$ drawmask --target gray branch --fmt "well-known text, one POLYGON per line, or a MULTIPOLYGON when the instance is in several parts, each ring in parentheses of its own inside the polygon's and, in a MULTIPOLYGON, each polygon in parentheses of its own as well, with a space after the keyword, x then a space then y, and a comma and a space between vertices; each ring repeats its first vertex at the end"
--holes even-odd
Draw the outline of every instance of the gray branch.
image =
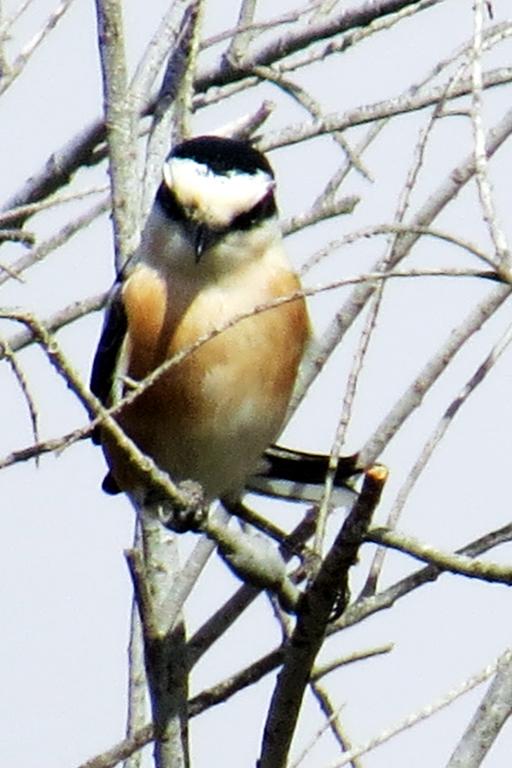
POLYGON ((512 654, 510 650, 503 654, 494 678, 465 732, 447 764, 447 768, 478 768, 481 764, 497 738, 502 728, 512 713, 512 654))

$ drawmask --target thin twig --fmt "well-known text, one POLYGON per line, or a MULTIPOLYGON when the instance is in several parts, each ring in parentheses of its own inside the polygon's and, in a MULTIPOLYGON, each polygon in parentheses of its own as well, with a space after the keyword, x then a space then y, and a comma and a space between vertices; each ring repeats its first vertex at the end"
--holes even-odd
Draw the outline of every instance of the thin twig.
MULTIPOLYGON (((462 390, 446 409, 436 428, 425 444, 398 493, 386 521, 386 527, 393 529, 396 525, 402 510, 408 497, 438 445, 455 418, 461 408, 475 390, 483 381, 512 341, 512 331, 510 327, 497 345, 493 349, 471 377, 462 390)), ((379 572, 379 568, 374 568, 374 563, 379 567, 383 560, 382 556, 377 560, 376 555, 368 577, 361 593, 362 596, 367 596, 375 591, 379 572)), ((380 548, 376 554, 385 552, 380 548)))
MULTIPOLYGON (((495 273, 484 273, 480 271, 452 269, 424 270, 420 269, 358 275, 313 288, 299 291, 293 294, 259 306, 247 313, 242 313, 220 327, 200 337, 189 347, 163 363, 143 380, 137 383, 133 382, 133 387, 119 402, 107 409, 100 405, 99 401, 84 390, 79 389, 79 397, 90 414, 92 419, 90 423, 61 437, 17 450, 0 460, 0 469, 28 460, 39 454, 66 448, 75 442, 88 436, 99 425, 104 425, 115 434, 117 440, 142 473, 148 473, 148 481, 158 486, 177 503, 188 509, 190 501, 186 494, 182 494, 164 473, 160 472, 148 456, 141 453, 132 441, 128 439, 112 417, 128 404, 132 402, 169 370, 210 340, 247 317, 293 301, 304 296, 313 296, 325 291, 335 290, 344 286, 397 278, 419 278, 427 276, 477 278, 496 279, 495 273)), ((34 340, 41 344, 40 333, 47 336, 48 330, 34 316, 14 311, 2 311, 0 316, 25 324, 31 330, 24 338, 29 342, 33 336, 34 340)), ((68 383, 74 388, 73 376, 68 383)), ((43 341, 43 347, 48 342, 43 341)), ((67 373, 63 371, 65 378, 67 373)))
POLYGON ((187 28, 184 32, 183 39, 179 41, 178 49, 184 60, 179 64, 176 58, 172 75, 168 70, 166 77, 172 76, 174 82, 173 89, 175 93, 174 116, 171 133, 172 137, 171 141, 173 145, 191 136, 191 128, 190 124, 194 91, 194 84, 202 27, 202 22, 204 11, 204 0, 196 0, 193 4, 188 7, 187 11, 189 18, 187 28))
POLYGON ((19 221, 25 218, 41 212, 50 208, 72 202, 79 201, 90 196, 105 193, 110 189, 107 185, 101 185, 80 191, 64 194, 50 196, 43 200, 25 205, 21 205, 7 210, 0 214, 0 226, 2 227, 12 221, 19 221))
MULTIPOLYGON (((434 566, 427 566, 401 580, 377 595, 358 600, 348 608, 344 615, 329 627, 328 634, 331 635, 362 621, 377 612, 390 608, 397 600, 423 585, 435 581, 443 572, 434 566)), ((277 648, 231 678, 192 699, 190 703, 190 716, 195 716, 209 707, 226 700, 235 693, 250 684, 259 680, 266 674, 276 668, 282 661, 284 648, 277 648)), ((208 648, 243 611, 259 591, 245 584, 230 598, 189 642, 189 665, 194 665, 208 648)), ((148 724, 131 738, 127 739, 101 755, 82 765, 78 768, 111 768, 134 751, 151 741, 153 734, 152 725, 148 724)), ((492 548, 512 540, 512 525, 508 525, 482 536, 458 550, 458 554, 474 557, 482 554, 492 548)), ((308 525, 310 534, 313 529, 310 521, 308 525)), ((317 672, 322 675, 322 666, 317 672)), ((352 654, 346 659, 351 661, 352 654)))
MULTIPOLYGON (((126 435, 111 414, 84 384, 60 349, 55 339, 41 323, 32 314, 15 311, 0 311, 0 316, 21 323, 30 329, 38 343, 44 350, 51 364, 72 390, 90 417, 98 420, 101 424, 116 441, 119 446, 126 454, 128 460, 134 463, 138 471, 148 478, 148 482, 158 488, 175 504, 179 507, 189 509, 191 500, 194 507, 199 503, 195 496, 193 500, 185 493, 181 492, 171 480, 167 474, 158 469, 150 457, 142 453, 135 443, 126 435)), ((28 458, 28 452, 21 451, 21 455, 27 454, 24 458, 28 458)))
POLYGON ((35 235, 32 233, 25 230, 19 229, 10 229, 2 228, 0 231, 0 243, 4 241, 8 241, 17 242, 21 243, 25 245, 33 245, 35 241, 35 235))
MULTIPOLYGON (((326 718, 324 723, 313 736, 297 758, 291 763, 290 768, 298 768, 302 762, 316 745, 324 733, 328 730, 329 728, 342 753, 350 749, 352 745, 341 724, 339 717, 341 710, 344 708, 345 704, 335 708, 332 703, 329 694, 317 682, 311 682, 310 685, 311 690, 319 705, 321 710, 326 718)), ((362 768, 362 764, 355 758, 351 763, 352 768, 362 768)))
POLYGON ((353 759, 369 752, 400 733, 423 721, 442 709, 446 707, 466 693, 487 680, 496 672, 499 661, 495 661, 458 686, 452 689, 443 697, 408 716, 395 725, 384 730, 379 734, 365 743, 352 749, 340 760, 333 764, 330 768, 341 768, 351 763, 353 759))
MULTIPOLYGON (((276 60, 300 51, 315 42, 332 38, 351 29, 367 26, 377 19, 399 12, 404 8, 411 6, 421 10, 424 4, 415 0, 370 0, 361 4, 355 8, 342 10, 326 19, 322 17, 317 23, 305 26, 300 26, 264 44, 258 49, 253 51, 251 57, 244 58, 244 66, 224 66, 221 73, 215 68, 200 79, 200 91, 215 85, 230 83, 240 78, 242 74, 252 70, 257 65, 268 65, 276 60)), ((442 0, 434 0, 427 5, 444 2, 442 0)))
POLYGON ((42 168, 33 174, 20 190, 11 197, 4 205, 3 210, 6 216, 10 216, 11 211, 20 209, 18 217, 9 218, 10 223, 20 227, 33 212, 32 205, 42 202, 48 197, 53 195, 62 187, 69 183, 79 168, 95 162, 95 149, 105 138, 105 126, 103 121, 98 119, 83 129, 60 149, 52 153, 42 168))
POLYGON ((65 225, 54 235, 47 240, 30 250, 24 255, 10 265, 9 273, 2 275, 0 271, 0 286, 9 279, 12 273, 18 277, 29 268, 43 260, 51 253, 62 246, 75 235, 97 218, 108 210, 110 202, 105 199, 65 225))
POLYGON ((108 750, 97 756, 81 764, 78 768, 114 768, 122 761, 128 758, 133 754, 151 742, 154 736, 154 729, 152 724, 148 724, 143 728, 137 731, 132 737, 125 739, 108 750))
MULTIPOLYGON (((261 149, 265 152, 281 147, 288 146, 337 131, 342 131, 350 127, 361 125, 411 112, 419 111, 436 105, 446 98, 446 89, 444 85, 430 89, 426 94, 422 93, 412 96, 408 93, 399 97, 352 110, 342 114, 327 115, 322 119, 309 124, 287 127, 265 138, 261 143, 261 149)), ((488 73, 483 76, 483 87, 487 88, 512 81, 512 68, 502 68, 488 73)), ((448 98, 453 99, 471 93, 471 82, 469 78, 462 81, 454 88, 449 91, 448 98)))
MULTIPOLYGON (((76 301, 51 315, 41 322, 48 332, 53 334, 58 330, 93 312, 96 312, 104 308, 109 293, 102 292, 83 300, 76 301)), ((13 352, 18 351, 26 347, 35 341, 36 337, 30 327, 25 329, 13 335, 9 338, 8 343, 13 352)), ((2 358, 1 349, 0 351, 0 361, 2 358)))
POLYGON ((54 28, 69 8, 73 0, 61 0, 58 6, 48 17, 40 29, 26 45, 10 66, 8 70, 0 81, 0 96, 11 86, 14 81, 21 73, 36 50, 54 28))
POLYGON ((385 446, 415 409, 419 407, 428 390, 445 370, 448 364, 460 350, 467 340, 472 337, 509 297, 511 289, 509 286, 501 286, 472 310, 463 322, 455 329, 422 369, 381 422, 373 434, 360 451, 360 460, 363 466, 376 460, 385 446))
POLYGON ((134 110, 138 114, 142 114, 145 110, 145 106, 147 102, 147 96, 166 59, 175 46, 180 27, 183 22, 183 17, 190 0, 178 0, 169 5, 137 66, 135 73, 130 84, 129 91, 134 110))
MULTIPOLYGON (((289 412, 294 412, 310 386, 357 317, 374 291, 376 287, 369 284, 356 289, 350 298, 346 301, 325 333, 313 355, 304 362, 301 384, 296 390, 289 412)), ((420 208, 410 223, 413 229, 410 234, 402 236, 394 252, 394 266, 406 256, 417 241, 419 235, 413 234, 414 228, 429 226, 436 217, 475 174, 474 156, 470 155, 454 169, 420 208)), ((396 409, 383 424, 375 438, 366 445, 364 459, 371 465, 391 435, 419 403, 419 398, 411 398, 408 404, 402 403, 400 416, 396 409)), ((486 148, 487 156, 491 157, 512 133, 512 110, 509 110, 489 136, 486 148)), ((502 288, 503 292, 481 307, 483 321, 485 311, 492 313, 506 299, 507 291, 502 288)), ((428 374, 432 384, 438 374, 429 370, 428 374)), ((466 324, 475 320, 475 313, 471 313, 466 324)), ((381 269, 382 259, 375 266, 376 272, 381 269)), ((438 358, 438 369, 443 370, 446 364, 439 366, 438 358)))
POLYGON ((512 584, 512 567, 474 559, 468 557, 442 551, 413 537, 394 530, 383 528, 377 528, 368 532, 367 539, 374 542, 394 549, 435 566, 440 570, 493 583, 512 584))
POLYGON ((496 740, 502 728, 511 715, 512 701, 512 652, 508 649, 498 661, 494 679, 479 705, 470 723, 447 764, 446 768, 478 768, 482 763, 489 750, 496 740))
POLYGON ((25 374, 19 363, 13 350, 10 346, 7 341, 0 339, 0 356, 5 358, 8 362, 21 390, 24 399, 27 405, 32 431, 33 439, 36 445, 39 441, 38 411, 25 374))
MULTIPOLYGON (((463 62, 446 84, 444 98, 439 101, 429 118, 426 125, 421 132, 415 148, 414 156, 399 202, 395 218, 396 223, 403 224, 411 203, 411 197, 416 185, 425 161, 427 146, 439 117, 443 114, 448 95, 463 76, 466 70, 465 56, 463 62)), ((369 594, 376 589, 378 580, 382 570, 386 553, 386 548, 377 548, 368 572, 367 578, 361 594, 369 594)), ((386 525, 389 529, 397 526, 403 506, 394 504, 387 517, 386 525)), ((395 250, 400 244, 399 238, 395 237, 390 247, 388 259, 391 264, 395 261, 395 250)), ((379 308, 382 299, 384 285, 379 285, 377 289, 378 303, 379 308)), ((496 262, 494 257, 491 261, 493 268, 496 262)))
MULTIPOLYGON (((330 633, 334 633, 353 625, 378 612, 391 608, 396 601, 423 585, 437 580, 443 571, 435 566, 430 565, 417 571, 375 595, 359 599, 347 609, 346 613, 330 627, 330 633)), ((484 535, 458 550, 457 554, 469 557, 476 557, 494 547, 512 540, 512 525, 508 525, 484 535)))
POLYGON ((475 0, 473 16, 474 21, 473 42, 472 79, 472 91, 471 114, 473 131, 476 178, 482 211, 490 236, 496 251, 497 260, 505 274, 510 274, 511 260, 506 238, 503 229, 499 226, 491 188, 486 150, 486 139, 482 116, 482 100, 483 82, 482 67, 483 35, 482 31, 484 11, 484 0, 475 0))

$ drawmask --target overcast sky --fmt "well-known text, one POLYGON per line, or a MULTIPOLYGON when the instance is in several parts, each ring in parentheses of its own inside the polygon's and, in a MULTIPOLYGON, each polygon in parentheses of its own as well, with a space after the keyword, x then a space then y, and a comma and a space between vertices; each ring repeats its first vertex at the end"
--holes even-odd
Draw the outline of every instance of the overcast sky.
MULTIPOLYGON (((131 586, 122 550, 130 546, 134 520, 127 499, 106 497, 99 489, 105 468, 101 452, 87 441, 40 461, 19 464, 0 473, 2 516, 0 675, 0 761, 16 768, 71 768, 123 738, 125 717, 126 663, 131 586)), ((327 683, 353 742, 358 743, 444 695, 495 659, 510 644, 510 590, 447 575, 377 616, 325 643, 323 660, 392 642, 394 652, 336 671, 327 683)), ((512 461, 512 354, 508 352, 459 414, 409 499, 399 528, 448 551, 510 521, 509 480, 512 461)), ((100 113, 102 103, 93 3, 77 0, 0 102, 0 199, 6 200, 71 137, 100 113)), ((355 451, 366 441, 402 391, 468 311, 495 288, 486 281, 424 278, 389 284, 358 392, 346 450, 355 451)), ((436 63, 472 37, 472 4, 449 0, 335 58, 327 70, 319 64, 295 77, 329 111, 339 112, 395 96, 424 77, 436 63)), ((374 181, 352 172, 341 192, 362 198, 353 215, 288 238, 288 248, 296 266, 329 241, 362 227, 392 222, 426 113, 403 116, 379 137, 362 158, 374 181)), ((9 280, 2 288, 2 306, 19 306, 43 318, 64 305, 106 289, 114 277, 110 223, 105 215, 27 273, 25 283, 9 280)), ((390 468, 390 480, 377 518, 382 523, 409 469, 446 408, 509 325, 508 302, 470 342, 380 458, 390 468)), ((259 686, 192 722, 193 766, 239 767, 254 764, 273 678, 269 675, 259 686), (211 761, 212 741, 222 751, 222 761, 211 761)), ((444 765, 485 690, 481 686, 445 710, 363 758, 364 768, 427 768, 444 765)), ((287 430, 285 443, 322 451, 330 448, 362 322, 358 321, 287 430)), ((272 152, 283 219, 304 211, 320 192, 339 159, 339 149, 328 138, 272 152)), ((267 601, 262 596, 191 677, 194 693, 274 647, 280 638, 267 601)), ((85 423, 86 415, 39 350, 31 348, 18 356, 39 409, 41 439, 53 437, 85 423)), ((428 145, 426 161, 412 198, 414 211, 472 148, 471 120, 460 114, 440 120, 428 145)), ((296 103, 270 86, 198 114, 193 132, 208 132, 256 108, 264 96, 277 102, 268 131, 307 119, 296 103)), ((30 419, 18 384, 5 362, 0 371, 0 457, 32 443, 30 419)), ((385 251, 385 241, 372 238, 338 250, 304 278, 313 286, 368 270, 385 251)), ((434 225, 491 250, 473 186, 465 188, 434 225)), ((238 586, 233 576, 217 561, 209 563, 200 588, 192 597, 187 615, 191 632, 238 586)), ((57 335, 76 370, 87 380, 102 320, 97 313, 57 335)), ((125 4, 130 63, 134 67, 166 4, 155 0, 151 3, 125 4)), ((453 246, 429 239, 418 245, 406 266, 478 268, 479 263, 453 246)), ((506 144, 491 162, 494 199, 501 227, 509 238, 511 150, 506 144)), ((52 1, 38 0, 15 25, 5 50, 9 56, 20 50, 53 7, 52 1)), ((316 332, 320 335, 350 289, 321 294, 310 302, 316 332)), ((235 24, 238 2, 207 2, 205 31, 210 35, 235 24)), ((508 86, 486 95, 484 117, 491 128, 510 106, 508 86)), ((418 566, 403 554, 388 556, 381 585, 387 586, 418 566)), ((321 723, 315 702, 307 700, 295 754, 312 738, 321 723)), ((508 725, 484 766, 497 768, 510 762, 512 734, 508 725)), ((42 240, 71 218, 68 209, 39 218, 33 228, 42 240)), ((302 763, 306 767, 330 765, 336 752, 326 736, 302 763)), ((509 65, 512 47, 505 41, 484 60, 485 68, 509 65)), ((352 579, 353 593, 362 586, 374 547, 367 546, 352 579)), ((79 186, 106 183, 105 167, 79 175, 79 186)), ((281 13, 295 3, 261 2, 260 18, 281 13)), ((299 509, 279 507, 280 524, 290 529, 299 519, 299 509)), ((508 1, 494 0, 494 23, 512 18, 508 1)), ((21 256, 19 244, 2 248, 2 264, 21 256)), ((511 546, 492 552, 491 560, 509 562, 511 546)), ((18 327, 4 321, 0 328, 8 338, 18 327)), ((182 537, 184 553, 195 543, 191 534, 182 537)), ((359 127, 347 135, 355 142, 364 132, 359 127)), ((200 69, 218 53, 218 49, 200 61, 200 69)), ((18 3, 4 2, 7 16, 18 3)))

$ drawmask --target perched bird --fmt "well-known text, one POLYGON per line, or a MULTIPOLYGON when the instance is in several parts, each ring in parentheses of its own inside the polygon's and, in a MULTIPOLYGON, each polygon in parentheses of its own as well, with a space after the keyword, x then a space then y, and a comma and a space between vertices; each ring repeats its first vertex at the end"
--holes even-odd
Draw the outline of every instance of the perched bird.
MULTIPOLYGON (((277 214, 274 173, 266 157, 246 142, 211 136, 202 136, 182 142, 172 150, 163 167, 163 177, 137 249, 114 286, 92 371, 91 389, 106 406, 130 390, 130 383, 141 381, 165 361, 188 349, 199 339, 224 326, 233 323, 180 360, 115 417, 127 435, 177 482, 188 478, 199 482, 208 500, 240 494, 249 476, 258 472, 263 452, 279 436, 310 333, 308 314, 297 277, 285 254, 277 214), (265 304, 294 295, 293 300, 262 310, 265 304)), ((108 492, 142 493, 146 481, 107 432, 100 429, 95 439, 101 443, 109 468, 102 487, 108 492)))

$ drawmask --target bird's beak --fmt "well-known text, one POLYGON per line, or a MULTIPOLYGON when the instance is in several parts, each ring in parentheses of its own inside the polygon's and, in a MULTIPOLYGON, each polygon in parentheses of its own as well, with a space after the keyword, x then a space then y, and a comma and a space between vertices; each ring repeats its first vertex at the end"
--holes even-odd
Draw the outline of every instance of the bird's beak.
POLYGON ((208 245, 208 241, 209 229, 205 224, 202 223, 197 225, 195 229, 194 236, 194 243, 195 261, 197 265, 199 263, 204 252, 208 245))

